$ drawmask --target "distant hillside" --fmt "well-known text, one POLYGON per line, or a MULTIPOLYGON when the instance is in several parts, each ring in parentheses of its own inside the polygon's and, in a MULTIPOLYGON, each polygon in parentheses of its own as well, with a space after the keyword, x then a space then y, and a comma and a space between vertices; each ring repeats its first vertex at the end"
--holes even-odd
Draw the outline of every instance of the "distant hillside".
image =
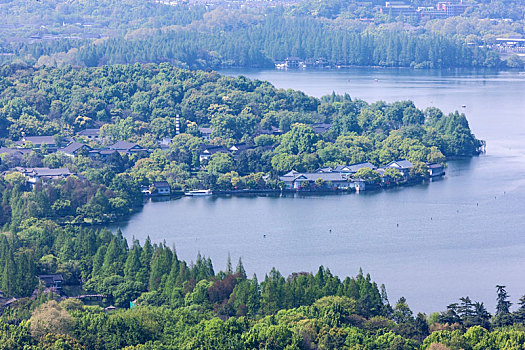
MULTIPOLYGON (((30 0, 4 1, 0 5, 0 64, 19 60, 39 66, 70 64, 81 66, 96 66, 119 63, 169 62, 180 67, 199 69, 237 66, 242 67, 273 67, 273 62, 294 56, 307 60, 325 59, 330 65, 351 65, 433 68, 460 67, 502 67, 506 65, 488 46, 493 45, 497 36, 521 36, 523 32, 523 6, 519 2, 502 4, 496 1, 469 6, 463 16, 435 19, 418 16, 392 16, 379 11, 384 1, 363 2, 330 0, 313 2, 281 3, 282 6, 271 7, 265 2, 250 2, 246 7, 239 2, 218 1, 212 6, 205 6, 190 2, 178 5, 136 0, 72 0, 68 1, 50 0, 42 1, 30 0)), ((416 1, 407 2, 413 10, 421 6, 435 6, 435 1, 416 1)))

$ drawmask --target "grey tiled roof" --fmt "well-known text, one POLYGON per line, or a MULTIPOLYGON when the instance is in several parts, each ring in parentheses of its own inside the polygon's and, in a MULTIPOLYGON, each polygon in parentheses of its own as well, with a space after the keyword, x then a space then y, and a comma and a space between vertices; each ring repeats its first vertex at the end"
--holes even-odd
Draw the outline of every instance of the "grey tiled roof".
POLYGON ((0 154, 2 153, 6 153, 10 155, 17 156, 21 156, 32 152, 32 149, 20 148, 12 148, 0 147, 0 154))
POLYGON ((300 173, 294 170, 291 170, 291 171, 283 175, 283 177, 293 177, 299 174, 300 174, 300 173))
POLYGON ((108 147, 111 149, 118 150, 127 150, 125 151, 132 149, 142 149, 142 147, 137 144, 125 141, 117 141, 116 143, 108 147))
POLYGON ((61 176, 72 175, 72 174, 68 168, 59 168, 55 169, 45 168, 33 168, 33 170, 36 174, 38 176, 61 176))
POLYGON ((43 167, 35 168, 30 168, 16 167, 15 170, 20 172, 25 175, 36 176, 46 176, 51 177, 64 176, 73 175, 68 168, 62 168, 52 169, 43 167))
POLYGON ((255 148, 254 146, 250 146, 245 143, 238 143, 240 144, 236 144, 229 148, 230 151, 241 152, 242 152, 249 149, 255 148), (236 149, 238 150, 235 150, 236 149))
POLYGON ((153 184, 152 185, 157 188, 168 187, 170 187, 168 182, 166 181, 159 181, 157 182, 153 182, 153 184))
POLYGON ((22 139, 23 140, 16 141, 16 144, 21 145, 22 145, 26 142, 30 142, 35 145, 40 145, 44 143, 48 145, 55 145, 55 142, 53 136, 27 136, 22 139))
POLYGON ((317 124, 312 125, 312 129, 313 129, 315 133, 321 134, 326 132, 331 128, 331 124, 321 123, 317 124))
POLYGON ((110 155, 116 152, 118 153, 118 151, 114 149, 95 149, 97 150, 92 150, 88 153, 92 154, 109 155, 110 155))
POLYGON ((90 129, 85 129, 78 132, 77 135, 82 136, 98 136, 100 132, 100 129, 96 128, 88 128, 90 129))
POLYGON ((213 128, 207 127, 199 127, 198 130, 203 134, 211 134, 213 130, 213 128))
POLYGON ((72 154, 77 151, 81 149, 82 147, 86 147, 89 151, 92 148, 84 144, 77 142, 72 142, 72 143, 65 147, 61 149, 60 150, 60 151, 65 153, 72 154))
POLYGON ((211 154, 220 153, 218 152, 228 153, 228 150, 223 146, 210 146, 205 145, 201 146, 201 154, 211 154))
POLYGON ((38 275, 38 278, 41 279, 49 279, 53 281, 63 281, 63 276, 60 274, 50 274, 48 275, 38 275))
POLYGON ((302 179, 306 181, 310 181, 314 182, 318 179, 322 179, 326 182, 347 181, 347 177, 343 174, 339 173, 294 173, 294 175, 288 176, 287 175, 279 177, 280 181, 292 181, 298 179, 302 179))
POLYGON ((392 167, 404 169, 409 169, 413 167, 413 163, 410 162, 410 161, 403 159, 399 160, 396 160, 392 162, 388 163, 386 167, 392 167))
POLYGON ((338 166, 334 169, 334 171, 339 172, 345 172, 354 173, 358 171, 359 169, 367 167, 373 170, 375 170, 377 167, 373 164, 369 162, 364 162, 362 163, 358 163, 350 165, 338 166))
POLYGON ((436 169, 443 168, 443 167, 444 166, 439 163, 432 163, 434 164, 430 164, 429 163, 428 168, 432 169, 436 169))

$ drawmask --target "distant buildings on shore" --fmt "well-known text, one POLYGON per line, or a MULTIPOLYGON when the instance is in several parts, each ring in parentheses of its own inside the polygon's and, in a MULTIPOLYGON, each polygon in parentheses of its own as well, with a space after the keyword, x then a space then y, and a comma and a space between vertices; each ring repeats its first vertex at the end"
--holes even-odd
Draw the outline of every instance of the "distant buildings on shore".
MULTIPOLYGON (((279 177, 279 181, 283 182, 285 190, 298 190, 311 189, 315 186, 317 189, 338 190, 347 190, 364 191, 367 187, 376 188, 385 185, 389 185, 393 182, 399 182, 403 183, 411 180, 410 171, 415 165, 409 161, 404 159, 389 162, 386 166, 379 168, 369 162, 365 162, 348 165, 340 165, 333 168, 327 167, 318 169, 314 172, 298 172, 293 170, 279 177), (377 173, 379 181, 373 181, 355 177, 359 170, 364 168, 367 168, 376 173, 377 173), (385 174, 385 170, 389 168, 396 169, 403 179, 395 181, 385 174)), ((432 178, 445 175, 444 165, 437 163, 427 164, 428 176, 432 178)))
POLYGON ((511 38, 497 38, 495 43, 489 46, 493 49, 499 52, 502 57, 513 55, 519 56, 523 60, 525 60, 525 37, 517 38, 513 37, 511 38))
MULTIPOLYGON (((34 136, 24 136, 19 140, 14 142, 14 147, 0 147, 0 155, 5 155, 15 160, 15 164, 19 164, 23 157, 29 156, 31 152, 36 151, 46 156, 59 152, 65 155, 73 158, 82 155, 92 159, 105 161, 112 156, 141 154, 146 155, 153 151, 144 148, 137 144, 125 141, 118 141, 106 147, 93 147, 81 141, 83 140, 96 141, 101 141, 100 133, 100 129, 86 129, 79 132, 75 135, 78 140, 77 142, 70 137, 64 137, 56 135, 34 136)), ((67 168, 50 169, 46 167, 30 166, 15 166, 3 172, 4 175, 9 172, 15 171, 21 173, 26 179, 27 184, 33 186, 41 180, 53 180, 61 178, 66 178, 72 175, 80 177, 79 175, 72 172, 67 168)))
MULTIPOLYGON (((313 172, 298 172, 293 170, 277 178, 283 183, 284 190, 349 190, 362 191, 369 188, 388 186, 392 183, 404 183, 413 179, 409 172, 414 166, 409 160, 401 159, 389 163, 383 167, 379 168, 369 162, 320 168, 313 172), (355 178, 356 173, 362 168, 368 168, 373 175, 374 179, 355 178), (392 179, 384 171, 389 168, 398 170, 400 178, 392 179)), ((0 147, 0 154, 5 154, 10 157, 22 159, 33 151, 37 151, 47 156, 53 153, 59 152, 73 158, 81 155, 92 159, 104 161, 120 155, 147 155, 153 151, 131 142, 125 141, 118 141, 108 146, 97 146, 93 143, 89 145, 81 140, 102 140, 99 133, 99 129, 87 129, 76 133, 77 141, 72 140, 68 137, 54 136, 24 136, 21 140, 14 142, 16 148, 0 147)), ((67 167, 54 169, 46 167, 22 166, 13 166, 1 174, 5 175, 12 172, 17 172, 24 176, 27 185, 34 186, 40 182, 67 178, 73 175, 83 179, 82 175, 72 172, 67 167)), ((251 150, 269 151, 274 149, 275 145, 258 146, 241 142, 230 146, 202 144, 199 148, 199 162, 206 164, 215 154, 222 153, 227 154, 236 159, 244 153, 251 150)), ((146 196, 168 196, 172 194, 169 183, 165 181, 158 181, 145 186, 141 186, 140 190, 146 196)), ((444 175, 444 168, 442 164, 435 163, 426 165, 429 177, 435 177, 444 175)), ((328 133, 332 124, 324 123, 317 123, 311 125, 313 131, 318 134, 328 133)), ((256 131, 258 135, 282 135, 282 130, 273 126, 268 129, 256 131)), ((208 126, 199 128, 200 137, 204 140, 209 140, 214 130, 208 126)), ((170 144, 172 139, 159 140, 162 149, 162 143, 170 144)), ((264 180, 271 179, 269 175, 264 180)))
POLYGON ((412 16, 416 16, 422 19, 426 18, 429 19, 443 19, 462 15, 466 10, 468 8, 474 6, 471 4, 467 4, 460 0, 450 0, 446 1, 439 1, 433 6, 416 7, 404 1, 386 1, 384 5, 378 8, 378 12, 395 18, 401 16, 411 17, 412 16))
MULTIPOLYGON (((461 0, 436 1, 433 6, 423 6, 417 7, 412 5, 406 0, 397 0, 395 1, 385 1, 383 5, 379 5, 375 7, 377 13, 387 16, 393 19, 400 17, 407 18, 416 18, 420 20, 445 19, 450 17, 461 16, 469 8, 477 5, 465 3, 461 0)), ((346 64, 331 63, 325 58, 321 57, 316 59, 303 59, 299 57, 288 57, 283 60, 274 62, 277 69, 336 68, 344 68, 346 64)), ((360 18, 359 20, 363 22, 374 22, 375 18, 360 18)))

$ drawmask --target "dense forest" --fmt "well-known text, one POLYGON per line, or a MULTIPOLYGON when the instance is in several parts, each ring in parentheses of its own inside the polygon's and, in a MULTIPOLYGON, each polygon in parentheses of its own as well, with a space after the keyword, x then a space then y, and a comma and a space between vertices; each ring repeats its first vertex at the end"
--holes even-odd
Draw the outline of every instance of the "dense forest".
POLYGON ((497 54, 486 49, 468 47, 462 42, 438 34, 418 35, 402 32, 361 33, 342 29, 336 29, 319 22, 313 22, 307 18, 291 19, 284 19, 279 16, 269 16, 258 24, 217 33, 213 28, 210 32, 199 32, 177 29, 168 31, 152 30, 135 38, 110 40, 103 43, 85 46, 79 50, 77 55, 79 62, 90 67, 104 64, 169 61, 178 64, 184 64, 192 68, 220 67, 227 66, 254 67, 272 67, 275 60, 282 60, 290 56, 313 59, 325 57, 331 65, 343 65, 432 68, 467 67, 498 67, 502 64, 497 54))
MULTIPOLYGON (((169 62, 180 67, 199 69, 230 67, 273 67, 273 62, 296 56, 306 60, 326 59, 331 66, 343 65, 428 68, 491 67, 520 66, 520 62, 514 58, 509 61, 502 60, 497 53, 486 46, 495 43, 496 36, 523 35, 523 19, 512 22, 493 20, 494 14, 485 15, 481 5, 464 16, 413 23, 403 18, 392 19, 378 14, 372 3, 327 1, 319 2, 302 2, 286 7, 263 7, 238 9, 222 7, 210 8, 188 5, 171 6, 145 1, 132 0, 120 1, 65 1, 52 0, 44 2, 23 0, 0 3, 0 18, 5 18, 0 45, 0 62, 22 61, 40 66, 71 64, 83 66, 100 66, 106 64, 149 63, 169 62), (359 21, 364 16, 374 22, 359 21), (33 18, 28 25, 27 17, 33 18)), ((512 4, 510 8, 518 8, 520 4, 512 4)))

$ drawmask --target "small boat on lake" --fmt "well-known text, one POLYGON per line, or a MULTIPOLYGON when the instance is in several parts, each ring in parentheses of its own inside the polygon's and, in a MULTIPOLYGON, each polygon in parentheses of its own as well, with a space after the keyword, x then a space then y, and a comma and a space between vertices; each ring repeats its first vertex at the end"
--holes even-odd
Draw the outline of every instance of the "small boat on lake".
POLYGON ((186 196, 208 196, 212 195, 212 191, 208 189, 209 190, 194 190, 186 192, 185 193, 186 196))

